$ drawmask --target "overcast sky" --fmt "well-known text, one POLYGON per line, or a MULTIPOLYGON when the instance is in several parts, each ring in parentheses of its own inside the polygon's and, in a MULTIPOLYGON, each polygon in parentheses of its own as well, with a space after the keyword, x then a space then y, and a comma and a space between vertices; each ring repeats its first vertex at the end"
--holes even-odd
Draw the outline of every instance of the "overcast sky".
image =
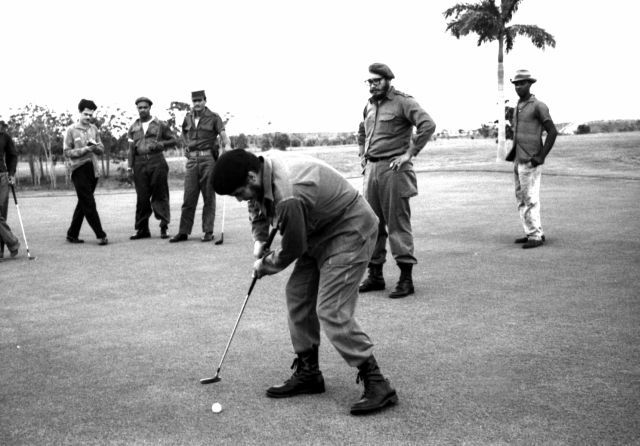
MULTIPOLYGON (((373 62, 387 62, 396 76, 395 87, 414 96, 442 129, 475 128, 494 118, 497 86, 497 42, 479 47, 472 36, 458 40, 445 32, 446 22, 441 12, 456 3, 452 0, 362 0, 279 0, 177 1, 115 0, 100 2, 57 0, 4 1, 1 7, 0 41, 3 46, 0 81, 0 117, 7 119, 10 110, 30 102, 49 106, 58 111, 74 111, 80 98, 91 98, 99 105, 126 108, 135 115, 134 99, 146 95, 155 102, 153 112, 162 117, 171 100, 190 101, 190 91, 205 89, 211 110, 234 115, 227 128, 230 134, 272 131, 299 132, 328 131, 356 131, 369 92, 363 82, 368 77, 367 66, 373 62)), ((548 104, 555 122, 572 122, 596 119, 640 118, 638 89, 629 85, 639 77, 638 51, 637 0, 611 0, 604 2, 585 0, 524 0, 512 23, 538 25, 554 35, 558 45, 541 52, 523 38, 517 40, 513 51, 505 56, 506 98, 517 100, 508 80, 518 68, 528 68, 539 80, 531 91, 548 104)))

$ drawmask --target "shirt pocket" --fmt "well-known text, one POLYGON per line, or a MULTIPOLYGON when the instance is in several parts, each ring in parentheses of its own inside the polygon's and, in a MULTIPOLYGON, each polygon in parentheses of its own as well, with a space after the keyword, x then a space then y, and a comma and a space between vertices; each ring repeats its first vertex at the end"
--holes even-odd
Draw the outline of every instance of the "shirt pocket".
POLYGON ((381 113, 379 116, 379 132, 384 133, 392 134, 396 126, 397 119, 395 115, 387 112, 388 113, 381 113))

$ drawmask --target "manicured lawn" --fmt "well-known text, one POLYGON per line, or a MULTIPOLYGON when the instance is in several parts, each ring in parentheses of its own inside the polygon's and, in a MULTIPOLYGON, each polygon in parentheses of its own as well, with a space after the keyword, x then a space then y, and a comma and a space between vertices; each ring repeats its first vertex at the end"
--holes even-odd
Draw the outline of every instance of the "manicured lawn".
MULTIPOLYGON (((400 395, 400 405, 370 417, 350 417, 348 407, 362 393, 355 374, 323 337, 321 364, 327 386, 326 394, 274 401, 263 396, 266 388, 288 377, 293 356, 287 328, 283 290, 290 270, 258 281, 216 385, 200 386, 198 379, 213 375, 250 283, 252 245, 245 206, 228 198, 224 245, 200 243, 198 230, 188 242, 174 245, 158 238, 158 227, 152 227, 153 239, 131 242, 136 195, 127 191, 97 194, 98 208, 112 244, 99 248, 86 223, 83 230, 84 245, 69 245, 63 240, 76 200, 71 194, 24 193, 18 196, 31 252, 39 258, 30 262, 25 259, 0 262, 0 444, 231 444, 638 444, 640 437, 640 304, 638 300, 640 266, 638 144, 592 136, 560 138, 542 185, 543 222, 549 242, 542 248, 524 251, 512 242, 521 232, 515 208, 509 164, 496 164, 491 144, 475 148, 434 143, 418 159, 420 196, 412 201, 416 253, 420 262, 415 271, 416 295, 400 300, 387 299, 385 291, 360 296, 357 318, 376 343, 376 357, 400 395), (220 415, 210 412, 213 401, 224 405, 220 415)), ((357 168, 348 151, 330 152, 332 164, 344 163, 346 175, 357 168)), ((172 233, 179 219, 182 189, 171 188, 172 233)), ((398 272, 391 261, 384 268, 389 284, 395 280, 398 272)), ((11 204, 9 223, 19 233, 16 211, 11 204)), ((220 198, 216 231, 219 235, 222 202, 220 198)))

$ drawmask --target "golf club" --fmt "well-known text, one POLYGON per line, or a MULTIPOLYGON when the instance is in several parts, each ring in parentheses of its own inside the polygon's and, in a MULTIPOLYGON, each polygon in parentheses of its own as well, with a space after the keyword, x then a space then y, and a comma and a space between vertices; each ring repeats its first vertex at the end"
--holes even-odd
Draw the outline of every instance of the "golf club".
MULTIPOLYGON (((219 382, 221 380, 220 376, 220 371, 225 358, 235 333, 252 291, 257 281, 257 277, 254 275, 248 292, 245 298, 239 314, 237 318, 229 339, 227 343, 214 377, 200 379, 200 384, 207 384, 219 382)), ((277 227, 274 227, 270 232, 268 240, 265 245, 264 250, 267 253, 275 236, 277 231, 277 227)))
POLYGON ((19 220, 21 227, 23 237, 27 254, 28 259, 30 260, 34 260, 37 258, 31 256, 30 253, 25 233, 24 228, 23 222, 21 216, 20 210, 16 196, 14 184, 10 184, 11 188, 19 220))
POLYGON ((225 222, 226 206, 226 194, 223 198, 223 208, 222 221, 221 232, 219 240, 215 241, 215 245, 219 245, 223 244, 224 240, 224 226, 225 222))

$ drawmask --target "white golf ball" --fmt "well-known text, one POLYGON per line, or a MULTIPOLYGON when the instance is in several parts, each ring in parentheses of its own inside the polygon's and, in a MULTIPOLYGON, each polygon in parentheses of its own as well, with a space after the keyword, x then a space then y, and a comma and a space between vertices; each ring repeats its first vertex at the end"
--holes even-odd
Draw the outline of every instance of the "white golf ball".
POLYGON ((212 404, 211 409, 213 413, 219 413, 222 411, 222 407, 220 403, 216 402, 212 404))

